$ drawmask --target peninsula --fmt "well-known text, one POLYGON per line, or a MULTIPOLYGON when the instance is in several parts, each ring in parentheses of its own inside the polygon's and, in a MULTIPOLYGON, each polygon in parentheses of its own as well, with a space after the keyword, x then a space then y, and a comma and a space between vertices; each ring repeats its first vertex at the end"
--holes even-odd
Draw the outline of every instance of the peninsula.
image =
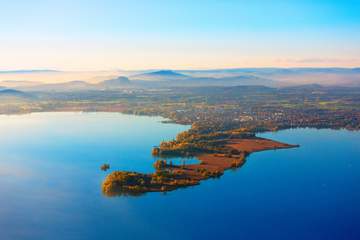
POLYGON ((204 134, 200 135, 191 130, 179 134, 175 140, 168 142, 162 142, 159 147, 153 148, 153 155, 160 157, 175 156, 179 156, 183 157, 190 156, 194 156, 199 160, 199 164, 181 165, 173 165, 171 161, 161 160, 157 160, 154 164, 155 172, 146 174, 134 172, 119 171, 115 171, 107 176, 102 185, 102 191, 107 196, 130 195, 140 195, 149 192, 165 192, 174 190, 183 187, 197 185, 203 180, 220 177, 228 169, 240 168, 245 162, 247 155, 254 152, 268 150, 298 147, 298 145, 292 145, 257 137, 253 134, 242 130, 233 130, 220 133, 204 134))

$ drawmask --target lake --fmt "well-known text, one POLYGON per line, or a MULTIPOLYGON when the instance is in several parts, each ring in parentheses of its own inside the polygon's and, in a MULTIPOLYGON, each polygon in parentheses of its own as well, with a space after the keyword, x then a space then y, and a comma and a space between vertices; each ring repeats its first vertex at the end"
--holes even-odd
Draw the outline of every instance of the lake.
MULTIPOLYGON (((164 119, 157 117, 134 116, 115 113, 35 113, 23 115, 0 116, 0 239, 126 239, 277 239, 360 239, 360 133, 341 130, 294 129, 258 135, 287 143, 300 144, 300 148, 259 152, 249 156, 245 165, 239 169, 226 171, 221 178, 202 182, 199 186, 190 187, 167 193, 148 193, 139 197, 105 197, 101 192, 101 183, 107 173, 116 170, 151 172, 154 159, 151 155, 151 148, 162 141, 174 138, 178 132, 187 130, 189 126, 160 123, 164 119), (108 172, 101 171, 100 166, 107 162, 111 167, 108 172)), ((172 159, 178 163, 182 159, 172 159)), ((187 162, 197 162, 194 158, 187 162)))

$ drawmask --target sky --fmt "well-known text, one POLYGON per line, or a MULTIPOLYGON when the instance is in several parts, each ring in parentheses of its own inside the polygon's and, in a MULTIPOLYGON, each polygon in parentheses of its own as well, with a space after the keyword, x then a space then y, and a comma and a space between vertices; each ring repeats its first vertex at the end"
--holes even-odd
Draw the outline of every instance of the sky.
POLYGON ((0 70, 27 69, 95 70, 125 69, 129 70, 144 69, 197 69, 255 67, 360 67, 360 0, 351 1, 341 0, 301 0, 293 1, 247 0, 104 0, 0 0, 0 70))

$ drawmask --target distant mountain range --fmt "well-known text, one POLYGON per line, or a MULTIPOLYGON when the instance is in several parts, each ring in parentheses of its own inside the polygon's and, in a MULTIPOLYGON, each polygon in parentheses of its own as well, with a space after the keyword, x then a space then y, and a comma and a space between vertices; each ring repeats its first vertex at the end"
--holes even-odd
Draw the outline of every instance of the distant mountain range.
POLYGON ((270 79, 277 82, 278 86, 303 85, 306 84, 318 84, 330 86, 332 85, 349 86, 360 86, 360 68, 239 68, 235 69, 201 70, 185 70, 180 72, 194 76, 228 77, 231 76, 248 75, 254 76, 256 77, 270 79))
MULTIPOLYGON (((127 71, 128 76, 118 75, 118 77, 110 77, 107 80, 106 77, 98 78, 100 81, 91 83, 79 80, 59 83, 46 84, 36 81, 28 81, 24 80, 18 81, 1 80, 0 74, 0 85, 10 88, 14 88, 25 91, 71 91, 94 90, 107 90, 123 88, 159 88, 176 87, 199 86, 242 86, 246 85, 274 87, 281 87, 301 85, 316 84, 327 86, 339 85, 344 86, 360 86, 360 68, 354 68, 350 69, 346 68, 241 68, 237 69, 201 70, 181 70, 177 71, 169 70, 141 71, 132 73, 127 71)), ((54 70, 20 70, 15 72, 31 73, 48 72, 59 72, 54 70)))
POLYGON ((254 85, 275 86, 276 82, 272 80, 249 75, 250 76, 235 76, 218 78, 206 77, 194 77, 169 70, 162 71, 157 71, 139 74, 128 77, 120 76, 116 78, 105 80, 98 83, 90 83, 83 81, 72 81, 60 83, 46 84, 26 84, 22 81, 18 81, 19 85, 16 87, 16 82, 10 85, 11 81, 2 82, 7 86, 15 87, 15 88, 26 91, 70 91, 93 90, 107 90, 123 88, 154 88, 175 87, 198 86, 227 86, 250 85, 254 85))

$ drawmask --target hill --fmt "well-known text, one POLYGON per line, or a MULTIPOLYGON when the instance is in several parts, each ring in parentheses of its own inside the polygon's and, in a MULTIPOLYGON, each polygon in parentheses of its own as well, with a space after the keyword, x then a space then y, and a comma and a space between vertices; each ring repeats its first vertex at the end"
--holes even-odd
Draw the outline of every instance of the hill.
POLYGON ((140 74, 130 76, 130 79, 135 80, 157 81, 163 81, 168 80, 166 81, 172 80, 176 80, 188 78, 188 76, 171 70, 159 70, 161 71, 157 71, 140 74))
POLYGON ((31 94, 25 93, 25 92, 13 89, 5 88, 0 88, 0 98, 31 98, 32 96, 31 94))
POLYGON ((131 83, 129 79, 126 77, 120 76, 114 79, 111 79, 103 81, 98 84, 99 87, 110 88, 116 88, 125 86, 129 86, 131 83))

